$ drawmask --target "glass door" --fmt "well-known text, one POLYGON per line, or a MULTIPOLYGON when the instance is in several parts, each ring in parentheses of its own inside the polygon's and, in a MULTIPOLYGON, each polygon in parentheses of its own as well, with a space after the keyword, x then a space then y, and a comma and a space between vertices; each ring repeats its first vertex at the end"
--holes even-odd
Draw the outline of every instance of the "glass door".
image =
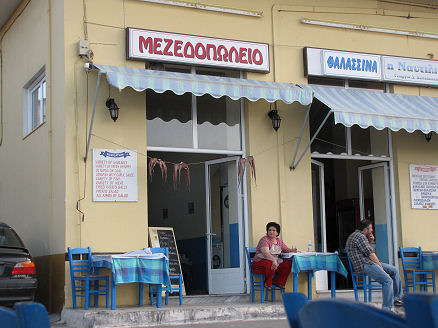
MULTIPOLYGON (((312 189, 313 211, 314 234, 315 252, 327 252, 326 237, 326 220, 325 209, 324 178, 324 163, 315 160, 311 160, 312 166, 312 189)), ((327 290, 328 286, 327 271, 325 270, 315 271, 316 290, 327 290)))
POLYGON ((244 281, 244 271, 242 209, 241 192, 241 184, 238 183, 237 171, 238 157, 233 157, 205 162, 206 186, 206 193, 207 255, 209 294, 224 294, 243 293, 245 288, 244 281))
POLYGON ((375 242, 376 254, 381 261, 387 263, 394 263, 393 254, 392 231, 390 205, 388 166, 386 162, 369 165, 358 168, 359 180, 360 216, 360 220, 367 219, 372 220, 375 233, 375 242))

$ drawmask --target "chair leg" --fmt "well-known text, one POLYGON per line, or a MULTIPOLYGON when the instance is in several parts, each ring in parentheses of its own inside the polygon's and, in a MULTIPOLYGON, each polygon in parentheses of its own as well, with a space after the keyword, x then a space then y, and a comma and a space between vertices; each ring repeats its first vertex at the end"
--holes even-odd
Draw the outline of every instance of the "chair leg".
POLYGON ((264 278, 262 275, 261 282, 261 303, 264 303, 264 288, 265 290, 264 285, 264 278))
POLYGON ((254 291, 255 293, 254 283, 253 279, 251 279, 251 297, 252 303, 255 303, 255 298, 254 291))
POLYGON ((98 307, 99 299, 99 281, 97 280, 95 281, 94 282, 94 287, 97 292, 97 293, 94 294, 94 307, 96 308, 98 307))
POLYGON ((183 302, 182 284, 182 277, 180 274, 179 281, 179 305, 182 306, 183 302))
POLYGON ((435 273, 433 270, 432 275, 432 280, 433 288, 433 292, 436 293, 436 286, 435 277, 435 273))
POLYGON ((168 304, 169 290, 166 290, 165 295, 165 305, 169 305, 168 304))
POLYGON ((109 297, 110 289, 109 282, 109 278, 110 277, 106 276, 105 284, 106 288, 106 308, 109 308, 109 297))
POLYGON ((84 309, 87 310, 88 310, 89 307, 90 295, 89 291, 90 287, 90 282, 88 278, 85 281, 85 294, 84 296, 85 300, 84 309))
POLYGON ((74 280, 72 282, 72 297, 73 309, 76 309, 76 284, 74 280))

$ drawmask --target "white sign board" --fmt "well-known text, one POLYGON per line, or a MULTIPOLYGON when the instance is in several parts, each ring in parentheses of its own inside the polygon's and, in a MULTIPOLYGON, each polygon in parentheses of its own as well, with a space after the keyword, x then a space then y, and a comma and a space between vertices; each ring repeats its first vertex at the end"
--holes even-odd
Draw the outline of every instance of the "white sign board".
POLYGON ((413 84, 438 86, 438 61, 434 60, 400 57, 386 56, 377 54, 359 53, 307 47, 304 49, 305 67, 305 76, 326 76, 366 80, 376 80, 409 84, 413 84))
POLYGON ((269 46, 265 43, 257 43, 233 40, 204 37, 193 35, 180 34, 131 28, 127 28, 127 58, 138 60, 171 62, 210 66, 235 69, 265 72, 269 72, 269 46))
POLYGON ((436 61, 415 59, 398 57, 391 57, 383 56, 384 76, 384 81, 392 81, 413 84, 438 85, 438 62, 436 61))
POLYGON ((324 50, 322 52, 323 57, 322 59, 323 71, 325 75, 342 76, 342 77, 359 78, 381 80, 381 71, 380 56, 376 55, 356 53, 336 51, 324 50))
POLYGON ((104 149, 93 149, 93 201, 112 201, 117 202, 138 201, 137 166, 137 152, 130 150, 104 149))
POLYGON ((415 209, 438 209, 438 166, 432 166, 411 164, 409 165, 410 175, 411 199, 411 207, 415 209))

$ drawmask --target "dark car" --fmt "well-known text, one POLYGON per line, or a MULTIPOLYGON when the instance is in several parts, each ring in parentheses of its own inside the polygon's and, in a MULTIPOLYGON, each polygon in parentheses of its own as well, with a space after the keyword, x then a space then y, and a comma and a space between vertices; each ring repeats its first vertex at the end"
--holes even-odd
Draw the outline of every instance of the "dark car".
POLYGON ((11 227, 4 223, 0 222, 0 304, 12 304, 19 301, 33 301, 37 286, 36 269, 31 254, 15 231, 11 227))

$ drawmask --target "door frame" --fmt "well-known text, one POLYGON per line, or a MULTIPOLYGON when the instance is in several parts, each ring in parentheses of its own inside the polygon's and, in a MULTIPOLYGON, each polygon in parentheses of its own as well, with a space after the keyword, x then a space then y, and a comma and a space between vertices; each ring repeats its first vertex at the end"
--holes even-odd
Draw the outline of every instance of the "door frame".
POLYGON ((394 243, 392 233, 393 228, 394 230, 391 209, 390 185, 389 180, 388 163, 386 162, 373 163, 375 164, 366 165, 358 167, 359 198, 360 210, 360 220, 363 220, 365 218, 364 211, 365 206, 364 202, 363 179, 363 171, 367 170, 371 170, 377 168, 383 168, 384 176, 385 201, 386 223, 387 227, 388 253, 390 263, 394 263, 394 243))
POLYGON ((206 209, 206 216, 205 220, 206 228, 207 273, 208 285, 208 293, 212 295, 212 256, 211 252, 212 246, 211 217, 211 211, 210 204, 211 196, 210 187, 209 166, 229 162, 235 162, 236 168, 237 199, 238 213, 239 244, 239 268, 215 269, 216 270, 227 270, 240 271, 240 275, 242 280, 242 292, 246 292, 246 282, 245 261, 243 249, 246 245, 244 237, 245 235, 246 224, 244 206, 246 205, 241 194, 246 194, 244 188, 246 185, 239 183, 237 174, 238 168, 238 162, 241 157, 239 156, 234 156, 232 157, 228 157, 207 161, 204 162, 205 172, 206 209))

